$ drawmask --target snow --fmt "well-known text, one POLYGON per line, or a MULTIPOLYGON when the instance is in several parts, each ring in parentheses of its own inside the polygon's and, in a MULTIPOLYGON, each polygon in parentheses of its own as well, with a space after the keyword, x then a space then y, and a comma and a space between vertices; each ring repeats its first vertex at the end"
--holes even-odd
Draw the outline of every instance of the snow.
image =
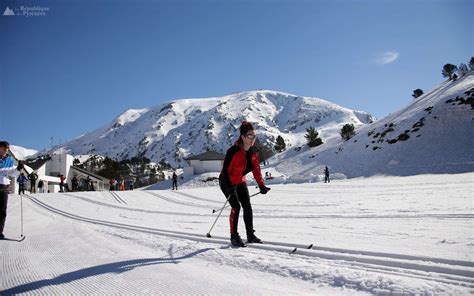
POLYGON ((30 156, 31 156, 37 153, 38 151, 31 149, 30 149, 15 145, 10 145, 10 149, 18 160, 24 160, 30 156))
MULTIPOLYGON (((330 183, 272 184, 269 194, 252 197, 256 234, 267 243, 238 249, 228 247, 228 207, 212 231, 213 239, 205 236, 216 216, 212 211, 223 206, 224 197, 217 186, 197 187, 196 179, 177 190, 140 190, 115 193, 115 197, 109 192, 84 192, 29 195, 23 198, 26 240, 22 242, 1 241, 0 290, 2 294, 25 292, 35 294, 253 294, 348 295, 368 294, 467 295, 474 293, 474 271, 473 202, 474 176, 473 172, 461 174, 441 174, 400 177, 383 176, 337 180, 330 183), (300 248, 293 254, 289 254, 296 244, 300 248), (313 249, 303 248, 312 243, 313 249)), ((20 197, 11 194, 5 234, 12 239, 20 233, 20 197)), ((241 234, 245 233, 241 214, 239 225, 241 234)), ((257 192, 253 186, 249 186, 250 193, 257 192)))
POLYGON ((296 182, 314 181, 314 175, 321 175, 325 166, 329 167, 331 173, 336 173, 351 178, 364 176, 385 175, 401 176, 436 173, 461 173, 474 171, 474 156, 472 148, 474 144, 474 109, 468 104, 448 103, 459 96, 467 99, 466 91, 474 88, 474 71, 456 81, 445 81, 414 101, 406 107, 372 124, 356 127, 356 135, 346 142, 342 141, 333 126, 328 129, 322 128, 320 133, 325 144, 311 149, 306 145, 298 147, 290 147, 284 152, 269 159, 270 167, 280 174, 292 179, 296 182), (389 143, 390 140, 397 140, 400 134, 406 134, 409 138, 405 141, 399 140, 394 143, 389 143))

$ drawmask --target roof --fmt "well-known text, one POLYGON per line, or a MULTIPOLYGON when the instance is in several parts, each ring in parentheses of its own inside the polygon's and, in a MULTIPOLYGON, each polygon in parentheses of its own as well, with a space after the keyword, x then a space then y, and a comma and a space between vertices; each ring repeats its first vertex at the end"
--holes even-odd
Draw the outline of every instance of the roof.
POLYGON ((93 177, 100 180, 108 181, 108 178, 103 177, 99 175, 93 173, 77 166, 74 165, 70 167, 80 172, 93 177))
POLYGON ((46 158, 38 158, 34 160, 29 160, 25 161, 25 164, 34 170, 37 170, 42 167, 45 163, 49 161, 51 159, 48 157, 44 157, 46 158))
POLYGON ((186 159, 187 161, 194 160, 208 161, 215 160, 223 160, 225 159, 225 155, 214 151, 208 151, 198 155, 192 156, 186 159))

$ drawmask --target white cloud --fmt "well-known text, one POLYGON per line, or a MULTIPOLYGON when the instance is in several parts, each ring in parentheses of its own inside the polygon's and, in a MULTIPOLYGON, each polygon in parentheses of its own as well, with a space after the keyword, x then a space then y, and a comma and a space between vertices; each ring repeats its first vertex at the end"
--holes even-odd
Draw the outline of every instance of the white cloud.
POLYGON ((386 52, 379 54, 374 58, 374 62, 381 65, 384 65, 392 63, 398 58, 400 54, 398 52, 394 51, 386 51, 386 52))

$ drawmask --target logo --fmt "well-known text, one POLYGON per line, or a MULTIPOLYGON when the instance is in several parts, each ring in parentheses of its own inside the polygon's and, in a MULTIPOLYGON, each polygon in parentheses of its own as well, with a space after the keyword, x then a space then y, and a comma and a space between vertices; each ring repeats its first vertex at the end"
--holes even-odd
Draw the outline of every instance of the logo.
POLYGON ((5 16, 13 16, 15 15, 14 11, 7 6, 3 14, 5 16))
POLYGON ((18 7, 6 7, 6 8, 3 14, 5 16, 18 16, 29 17, 46 16, 50 9, 49 7, 35 6, 20 6, 18 7))

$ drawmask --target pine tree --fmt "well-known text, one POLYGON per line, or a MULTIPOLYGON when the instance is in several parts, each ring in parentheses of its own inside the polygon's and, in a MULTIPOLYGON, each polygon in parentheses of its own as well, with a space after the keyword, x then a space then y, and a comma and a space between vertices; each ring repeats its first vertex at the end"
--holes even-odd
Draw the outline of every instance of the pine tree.
POLYGON ((276 140, 275 150, 280 153, 281 152, 286 150, 286 144, 283 138, 279 135, 276 140))
POLYGON ((315 147, 320 145, 324 143, 323 142, 321 138, 319 138, 319 134, 318 133, 314 127, 310 127, 306 129, 307 133, 305 135, 305 139, 306 137, 309 146, 311 147, 315 147))
POLYGON ((458 73, 460 77, 464 76, 469 70, 466 64, 462 63, 461 63, 458 68, 458 73))
POLYGON ((417 98, 421 96, 422 94, 423 96, 423 91, 420 89, 415 89, 413 92, 412 97, 417 98))
POLYGON ((346 141, 348 140, 355 135, 355 128, 353 124, 345 124, 342 128, 340 134, 342 138, 346 141))
POLYGON ((455 71, 457 70, 457 66, 456 66, 452 64, 445 64, 443 67, 442 73, 443 77, 449 77, 449 80, 452 80, 452 76, 455 71))
POLYGON ((469 64, 469 66, 470 70, 474 70, 474 57, 471 57, 469 64))

